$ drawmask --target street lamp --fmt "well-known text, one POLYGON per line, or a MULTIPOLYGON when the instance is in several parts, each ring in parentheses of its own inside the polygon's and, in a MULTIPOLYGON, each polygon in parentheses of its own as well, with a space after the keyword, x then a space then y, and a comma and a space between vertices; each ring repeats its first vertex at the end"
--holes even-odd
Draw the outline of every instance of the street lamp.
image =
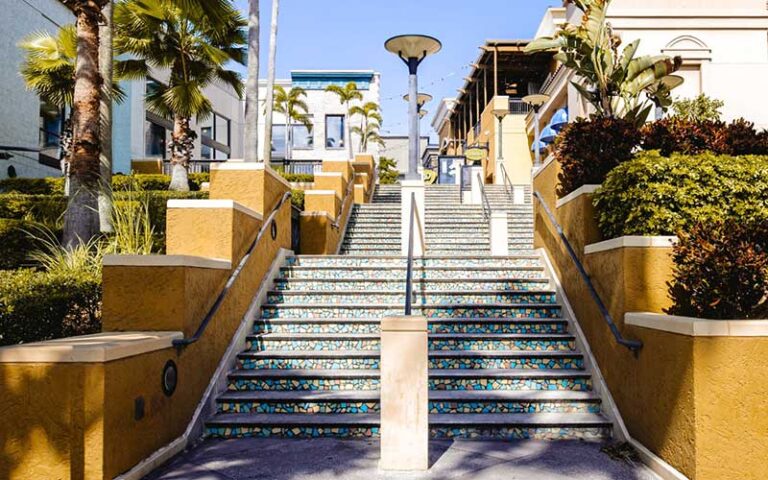
POLYGON ((509 98, 506 96, 495 96, 493 100, 493 105, 492 114, 498 119, 497 138, 497 161, 496 174, 497 182, 500 177, 504 185, 504 180, 500 174, 504 159, 503 152, 503 119, 510 113, 509 98))
POLYGON ((540 141, 539 113, 542 106, 549 101, 550 96, 545 94, 534 94, 523 97, 523 101, 528 104, 533 108, 535 115, 535 157, 534 168, 537 168, 541 166, 541 158, 540 147, 541 139, 540 141))
POLYGON ((418 173, 419 155, 419 125, 418 84, 417 74, 420 63, 429 55, 439 52, 442 47, 440 41, 432 37, 423 35, 400 35, 388 39, 385 43, 385 49, 396 55, 408 66, 409 74, 409 167, 405 178, 411 180, 420 178, 418 173))
MULTIPOLYGON (((423 106, 427 103, 431 102, 433 98, 432 95, 424 93, 417 93, 417 106, 420 111, 423 106)), ((410 98, 409 94, 403 95, 403 100, 410 103, 410 98)))

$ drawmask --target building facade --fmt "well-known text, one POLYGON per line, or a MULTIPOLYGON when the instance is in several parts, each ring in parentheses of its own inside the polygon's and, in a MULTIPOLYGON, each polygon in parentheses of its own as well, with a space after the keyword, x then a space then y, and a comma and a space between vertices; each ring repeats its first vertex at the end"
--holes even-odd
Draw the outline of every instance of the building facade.
POLYGON ((72 13, 57 0, 2 1, 3 12, 0 16, 0 63, 3 67, 0 71, 0 118, 4 120, 0 124, 0 179, 10 176, 29 177, 41 177, 60 174, 57 150, 58 138, 56 134, 61 126, 61 113, 56 108, 43 105, 35 94, 27 90, 19 72, 25 56, 17 44, 34 32, 48 32, 54 35, 61 26, 75 21, 72 13), (42 156, 37 150, 41 148, 45 149, 42 156))
MULTIPOLYGON (((379 154, 383 157, 391 158, 396 161, 398 171, 402 174, 407 173, 409 165, 409 136, 389 135, 391 136, 383 136, 384 146, 380 148, 379 154)), ((419 158, 423 159, 425 151, 427 150, 429 142, 429 136, 421 136, 419 140, 419 158)))
MULTIPOLYGON (((296 172, 311 173, 322 160, 344 160, 349 158, 349 148, 345 143, 347 138, 351 138, 353 154, 362 153, 360 136, 352 133, 347 137, 347 131, 354 126, 361 127, 362 119, 358 116, 347 118, 347 106, 342 104, 336 94, 325 90, 332 85, 343 87, 353 81, 363 97, 362 101, 354 101, 352 105, 361 105, 368 102, 380 103, 381 82, 380 74, 372 70, 296 70, 291 72, 291 79, 277 80, 275 84, 281 86, 289 93, 292 88, 301 87, 307 94, 302 99, 308 107, 307 114, 311 128, 292 118, 288 123, 285 115, 276 111, 273 115, 272 140, 272 163, 276 165, 284 164, 289 169, 296 172), (291 131, 287 132, 289 122, 291 131)), ((266 81, 261 80, 259 98, 261 103, 259 127, 260 145, 264 145, 265 135, 264 106, 266 102, 266 81)), ((367 153, 378 155, 380 146, 372 143, 368 145, 367 153)), ((263 148, 259 155, 263 159, 263 148)))

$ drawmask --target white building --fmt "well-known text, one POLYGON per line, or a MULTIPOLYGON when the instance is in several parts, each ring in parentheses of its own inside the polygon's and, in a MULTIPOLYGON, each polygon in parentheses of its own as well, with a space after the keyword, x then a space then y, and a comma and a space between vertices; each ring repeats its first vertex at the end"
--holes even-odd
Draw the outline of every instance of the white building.
MULTIPOLYGON (((408 173, 409 163, 409 136, 391 135, 382 137, 384 144, 380 149, 379 153, 381 157, 388 157, 396 161, 398 171, 402 174, 408 173)), ((429 136, 421 136, 419 140, 419 146, 418 155, 421 160, 429 144, 429 136)))
MULTIPOLYGON (((692 98, 704 93, 725 103, 722 110, 723 120, 729 121, 742 117, 755 123, 758 128, 768 128, 768 4, 763 0, 733 0, 726 2, 711 0, 613 0, 608 10, 607 20, 625 43, 641 39, 638 55, 665 55, 683 57, 683 67, 676 74, 685 78, 685 83, 673 92, 673 98, 692 98)), ((551 74, 541 89, 553 98, 542 108, 542 122, 547 122, 557 108, 568 105, 570 118, 586 115, 587 107, 570 83, 574 75, 562 67, 551 74)), ((580 23, 581 11, 570 3, 564 7, 550 9, 542 20, 536 36, 551 36, 564 21, 576 24, 580 23)))
MULTIPOLYGON (((304 100, 308 107, 308 115, 313 128, 309 129, 299 122, 292 121, 292 142, 288 169, 298 172, 309 172, 323 160, 339 160, 348 159, 349 151, 345 141, 345 131, 352 126, 360 126, 361 119, 356 116, 351 118, 348 126, 345 117, 347 106, 341 104, 338 96, 325 90, 330 85, 344 86, 353 81, 362 94, 363 101, 354 101, 353 105, 374 102, 380 105, 380 93, 381 89, 380 74, 371 70, 296 70, 291 72, 291 80, 277 80, 276 84, 281 86, 289 92, 291 88, 300 87, 307 91, 304 100)), ((286 120, 284 115, 275 112, 273 117, 272 140, 272 163, 280 164, 285 161, 286 143, 286 120)), ((264 143, 265 133, 264 110, 266 95, 266 81, 262 80, 259 99, 261 103, 259 126, 260 146, 264 143)), ((360 139, 358 135, 351 134, 353 153, 360 153, 360 139)), ((369 144, 367 153, 379 155, 379 145, 369 144)), ((261 146, 259 156, 263 158, 263 150, 261 146)))

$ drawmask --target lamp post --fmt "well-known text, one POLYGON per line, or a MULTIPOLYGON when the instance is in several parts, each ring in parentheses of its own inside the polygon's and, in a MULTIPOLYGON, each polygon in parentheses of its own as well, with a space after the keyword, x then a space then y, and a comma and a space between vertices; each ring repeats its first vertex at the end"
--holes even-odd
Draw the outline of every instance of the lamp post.
POLYGON ((538 168, 541 166, 540 139, 540 130, 539 121, 540 123, 539 113, 541 108, 550 98, 550 96, 545 94, 532 94, 534 95, 529 95, 523 98, 523 101, 530 105, 534 109, 535 117, 535 141, 534 145, 535 153, 535 157, 534 168, 538 168))
POLYGON ((418 67, 427 56, 439 52, 442 47, 440 41, 432 37, 423 35, 400 35, 388 39, 385 43, 385 49, 396 55, 408 66, 409 76, 409 166, 406 180, 413 180, 421 178, 417 172, 419 161, 419 137, 418 72, 418 67))
MULTIPOLYGON (((497 136, 497 156, 496 179, 497 183, 501 176, 500 174, 504 159, 503 150, 503 119, 510 113, 509 98, 505 96, 496 96, 493 100, 494 103, 492 113, 498 121, 497 136)), ((501 178, 502 184, 505 182, 501 178)))

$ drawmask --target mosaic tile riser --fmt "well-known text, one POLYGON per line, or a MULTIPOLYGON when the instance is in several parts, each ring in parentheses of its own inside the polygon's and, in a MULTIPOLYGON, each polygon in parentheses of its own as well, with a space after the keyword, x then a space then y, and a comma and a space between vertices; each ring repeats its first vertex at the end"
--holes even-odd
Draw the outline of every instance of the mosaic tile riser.
POLYGON ((311 426, 293 427, 254 427, 242 426, 238 427, 206 428, 207 435, 212 438, 248 438, 276 436, 290 438, 346 437, 347 438, 363 438, 378 437, 381 430, 377 427, 315 427, 311 426))
MULTIPOLYGON (((452 305, 458 303, 501 303, 514 305, 519 304, 555 304, 555 293, 536 293, 520 292, 498 293, 445 293, 435 292, 424 295, 417 292, 414 302, 421 305, 432 304, 452 305)), ((268 302, 272 304, 283 304, 287 306, 309 304, 338 304, 342 305, 368 303, 380 303, 387 304, 404 303, 405 299, 404 293, 394 293, 368 292, 362 291, 358 293, 287 293, 272 293, 268 295, 268 302)))
POLYGON ((571 440, 575 439, 600 441, 610 437, 610 428, 574 427, 561 428, 557 427, 547 427, 531 428, 527 427, 467 428, 463 427, 457 428, 437 428, 430 428, 430 437, 435 438, 455 438, 513 440, 523 439, 542 440, 571 440))
MULTIPOLYGON (((429 402, 429 414, 447 414, 454 413, 473 414, 557 413, 600 413, 600 404, 591 402, 495 402, 491 401, 475 402, 438 402, 429 402)), ((218 411, 224 413, 285 414, 339 414, 380 413, 380 402, 241 402, 233 401, 218 404, 218 411)))
MULTIPOLYGON (((582 369, 584 365, 581 358, 566 358, 452 358, 448 359, 438 358, 430 358, 429 363, 429 368, 436 369, 457 369, 464 370, 487 369, 582 369)), ((267 359, 238 359, 237 368, 248 370, 263 369, 325 369, 329 370, 338 369, 371 369, 378 370, 380 366, 379 358, 331 358, 311 359, 271 358, 267 359)))
MULTIPOLYGON (((443 323, 429 323, 429 333, 446 334, 452 333, 463 334, 523 334, 527 333, 536 334, 552 334, 567 333, 567 323, 521 323, 513 322, 443 323)), ((379 323, 356 322, 352 321, 343 323, 339 322, 324 322, 320 321, 303 323, 272 323, 268 321, 257 321, 254 325, 254 334, 269 333, 292 334, 351 334, 355 333, 364 334, 379 334, 381 330, 379 323)))

